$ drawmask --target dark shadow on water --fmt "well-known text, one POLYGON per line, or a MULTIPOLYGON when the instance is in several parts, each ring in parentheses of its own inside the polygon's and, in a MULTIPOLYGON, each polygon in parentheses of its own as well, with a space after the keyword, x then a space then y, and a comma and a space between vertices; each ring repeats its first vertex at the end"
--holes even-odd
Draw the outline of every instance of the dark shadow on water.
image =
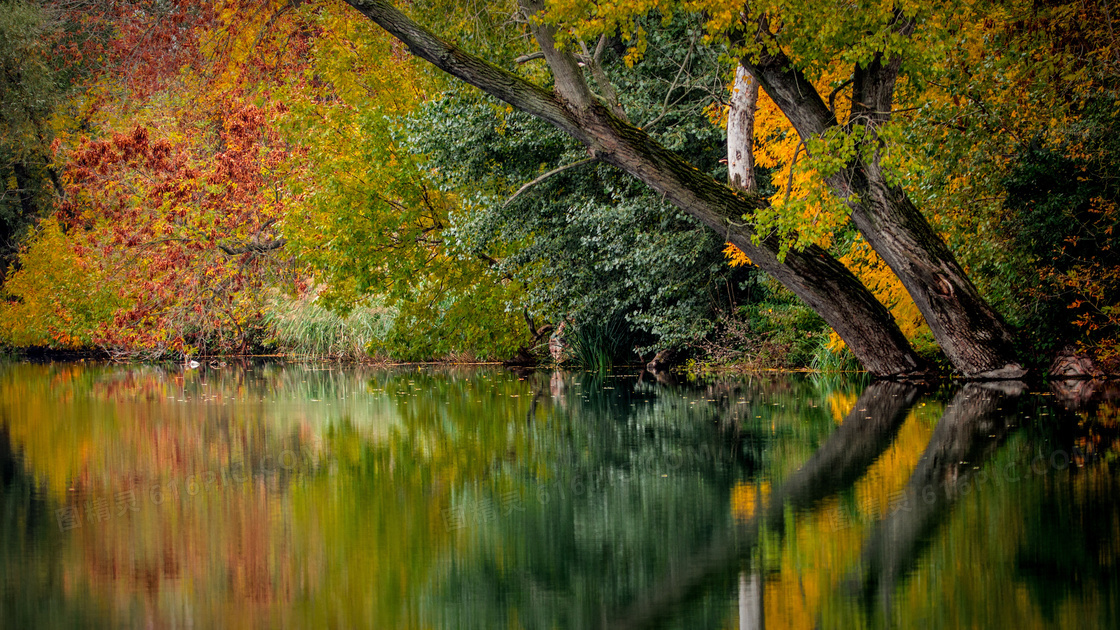
MULTIPOLYGON (((857 569, 841 582, 842 596, 862 603, 864 623, 890 626, 892 601, 937 534, 950 519, 958 502, 972 493, 1031 479, 1045 490, 1038 494, 1033 485, 1017 486, 1026 532, 1017 557, 1014 578, 1026 584, 1046 619, 1056 621, 1058 607, 1073 594, 1099 599, 1099 622, 1115 622, 1120 562, 1120 517, 1119 486, 1111 477, 1060 476, 1070 466, 1103 465, 1100 441, 1120 443, 1115 407, 1116 388, 1098 382, 1054 385, 1055 399, 1025 397, 1026 385, 1018 382, 966 384, 954 393, 904 489, 891 499, 891 513, 874 523, 863 544, 857 569), (1015 432, 1042 431, 1025 444, 1048 444, 1045 454, 1025 463, 1013 459, 997 466, 993 459, 1015 432), (1086 418, 1103 418, 1094 429, 1086 428, 1086 418), (1025 418, 1030 427, 1020 429, 1025 418)), ((622 610, 609 615, 603 628, 655 628, 680 615, 692 600, 737 579, 741 627, 762 628, 765 579, 753 569, 742 572, 759 540, 760 531, 782 532, 785 515, 812 508, 819 501, 851 487, 892 443, 903 419, 920 392, 910 385, 874 383, 863 392, 849 416, 796 473, 779 485, 753 519, 713 539, 706 549, 666 572, 667 577, 622 610)))

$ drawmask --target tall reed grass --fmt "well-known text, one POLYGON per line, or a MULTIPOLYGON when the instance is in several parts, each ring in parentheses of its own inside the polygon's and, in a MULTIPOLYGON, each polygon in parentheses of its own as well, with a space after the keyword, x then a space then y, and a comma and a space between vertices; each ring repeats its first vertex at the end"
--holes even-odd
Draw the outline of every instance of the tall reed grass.
POLYGON ((626 322, 621 318, 614 318, 604 322, 589 322, 573 328, 568 339, 575 362, 588 369, 598 371, 605 371, 611 368, 617 361, 626 357, 632 340, 626 326, 626 322))
POLYGON ((828 345, 828 336, 823 336, 820 342, 813 352, 809 367, 816 371, 824 373, 833 373, 856 372, 861 371, 862 367, 855 355, 846 347, 834 352, 828 345))
POLYGON ((369 358, 368 348, 375 342, 385 339, 396 314, 394 309, 373 304, 358 306, 344 316, 323 307, 312 296, 296 299, 280 296, 271 301, 264 315, 264 324, 269 331, 270 343, 279 352, 301 357, 360 360, 369 358))

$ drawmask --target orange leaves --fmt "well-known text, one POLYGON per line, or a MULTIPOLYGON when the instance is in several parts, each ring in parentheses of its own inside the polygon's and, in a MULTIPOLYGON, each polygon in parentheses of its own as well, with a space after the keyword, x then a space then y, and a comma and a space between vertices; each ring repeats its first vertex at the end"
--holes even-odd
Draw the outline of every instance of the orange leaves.
MULTIPOLYGON (((754 122, 755 143, 754 154, 756 166, 770 171, 773 190, 769 207, 757 211, 752 218, 760 234, 775 229, 788 238, 783 247, 802 248, 814 243, 826 247, 831 243, 834 232, 847 222, 849 209, 829 188, 821 171, 847 161, 855 146, 855 139, 850 136, 810 141, 811 147, 803 143, 789 121, 770 97, 763 90, 759 95, 754 122)), ((844 82, 843 70, 838 66, 815 83, 819 92, 827 94, 844 82)), ((832 100, 840 117, 844 115, 849 105, 846 93, 838 91, 832 100)), ((726 111, 718 112, 718 116, 726 125, 726 111)), ((717 118, 717 112, 712 110, 707 113, 714 122, 717 118)))
MULTIPOLYGON (((58 217, 59 238, 43 230, 27 255, 50 242, 73 261, 67 264, 39 260, 40 268, 67 267, 92 287, 111 287, 118 300, 104 327, 83 341, 127 351, 142 350, 157 354, 215 341, 215 348, 230 349, 248 338, 246 328, 259 311, 261 288, 285 269, 279 225, 289 204, 299 199, 288 192, 301 173, 292 148, 276 130, 276 119, 288 110, 269 101, 268 89, 297 75, 305 62, 302 46, 312 31, 290 20, 290 3, 259 0, 230 0, 217 3, 172 0, 105 5, 98 14, 69 16, 102 36, 101 66, 72 112, 82 118, 67 122, 50 148, 58 163, 65 166, 59 183, 65 192, 58 217)), ((25 303, 46 300, 73 283, 71 276, 43 273, 44 283, 27 285, 25 303)), ((55 344, 70 343, 80 335, 64 333, 52 337, 55 344)))
MULTIPOLYGON (((862 237, 857 237, 847 254, 840 259, 889 310, 904 334, 919 352, 933 350, 934 344, 929 328, 916 305, 896 275, 862 237)), ((844 345, 834 333, 830 345, 835 351, 844 345)))
POLYGON ((199 39, 214 18, 211 4, 194 0, 168 0, 159 2, 146 2, 111 4, 109 9, 97 15, 95 28, 115 33, 109 40, 104 61, 105 72, 110 80, 118 81, 139 100, 144 100, 165 88, 184 67, 197 67, 203 63, 199 39))
POLYGON ((723 252, 727 257, 730 266, 735 267, 744 266, 753 264, 749 257, 737 247, 731 243, 727 243, 723 251, 723 252))

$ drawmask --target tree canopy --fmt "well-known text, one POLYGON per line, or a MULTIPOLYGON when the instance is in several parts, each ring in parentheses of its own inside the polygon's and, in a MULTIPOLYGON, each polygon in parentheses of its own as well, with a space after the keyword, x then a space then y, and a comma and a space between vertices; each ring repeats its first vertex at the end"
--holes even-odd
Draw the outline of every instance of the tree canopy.
POLYGON ((872 374, 919 375, 939 360, 970 378, 1013 378, 1063 352, 1082 350, 1106 363, 1116 357, 1118 272, 1109 241, 1116 219, 1113 184, 1116 53, 1108 7, 1082 3, 809 3, 670 1, 385 2, 191 1, 123 4, 99 1, 22 0, 0 4, 5 130, 3 219, 9 259, 0 322, 6 344, 101 348, 116 353, 150 355, 260 350, 283 343, 274 322, 327 306, 335 328, 373 317, 365 350, 399 358, 539 356, 564 323, 570 341, 610 337, 613 359, 631 361, 669 347, 696 352, 729 335, 750 346, 805 347, 818 363, 850 351, 872 374))

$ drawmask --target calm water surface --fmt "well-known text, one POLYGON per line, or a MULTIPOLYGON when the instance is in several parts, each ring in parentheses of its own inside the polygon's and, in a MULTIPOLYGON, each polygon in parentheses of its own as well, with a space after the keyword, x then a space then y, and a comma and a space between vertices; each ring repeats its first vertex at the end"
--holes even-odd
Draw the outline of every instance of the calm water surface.
POLYGON ((1116 476, 1120 437, 1117 390, 1104 384, 917 386, 806 376, 723 378, 707 382, 663 382, 636 373, 514 372, 499 368, 428 368, 373 369, 280 365, 182 367, 0 363, 0 627, 306 628, 1115 628, 1120 623, 1120 482, 1116 476))

